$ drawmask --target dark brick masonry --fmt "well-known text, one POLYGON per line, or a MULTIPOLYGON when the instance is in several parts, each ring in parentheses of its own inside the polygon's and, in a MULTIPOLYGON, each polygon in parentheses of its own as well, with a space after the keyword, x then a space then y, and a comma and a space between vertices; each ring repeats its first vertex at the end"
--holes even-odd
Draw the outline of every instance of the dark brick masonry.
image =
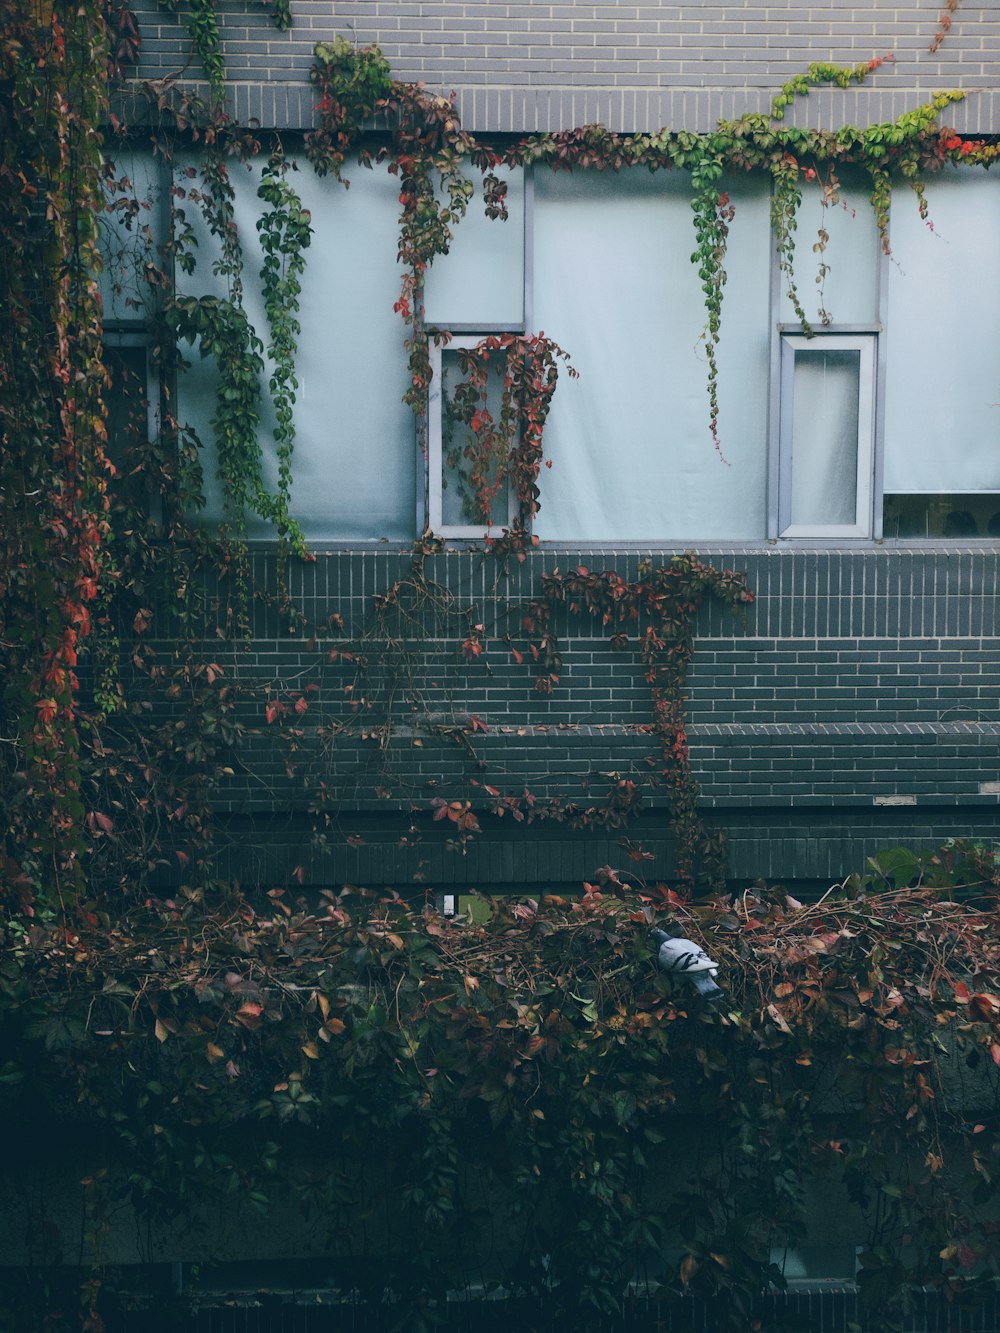
MULTIPOLYGON (((646 843, 657 859, 638 868, 647 876, 670 877, 672 860, 663 801, 653 782, 658 747, 637 652, 613 653, 606 633, 584 616, 556 620, 565 661, 552 696, 537 694, 530 659, 519 665, 500 636, 489 637, 482 660, 464 662, 458 632, 446 638, 429 625, 406 645, 422 692, 419 709, 401 708, 387 749, 349 708, 354 666, 326 660, 329 647, 350 650, 370 616, 371 598, 407 572, 409 553, 383 550, 329 552, 292 570, 292 594, 313 626, 340 612, 346 632, 307 646, 308 631, 282 639, 272 612, 260 609, 248 650, 206 649, 229 675, 291 695, 315 683, 291 779, 259 694, 245 708, 253 730, 218 801, 224 836, 220 868, 251 882, 285 882, 295 865, 307 865, 309 883, 363 882, 407 887, 419 873, 430 883, 490 887, 573 887, 602 863, 622 864, 621 831, 483 818, 483 833, 463 854, 445 851, 442 826, 424 827, 434 798, 468 798, 482 808, 484 782, 510 795, 599 807, 618 779, 644 787, 644 811, 628 836, 646 843), (300 774, 321 776, 339 807, 325 851, 310 847, 311 799, 300 774), (473 757, 449 734, 472 715, 488 728, 470 737, 473 757), (348 734, 321 731, 337 721, 355 723, 348 734)), ((877 548, 834 551, 799 551, 770 547, 701 552, 712 563, 745 570, 758 600, 736 614, 711 604, 701 611, 689 692, 690 748, 709 822, 730 832, 732 877, 821 881, 844 876, 879 846, 996 836, 1000 781, 1000 641, 996 631, 998 554, 987 550, 877 548)), ((536 551, 495 590, 493 561, 476 552, 454 550, 427 560, 427 574, 525 647, 517 610, 545 571, 581 562, 633 576, 640 559, 669 559, 669 552, 536 551)), ((272 555, 253 554, 257 580, 273 582, 272 555)))

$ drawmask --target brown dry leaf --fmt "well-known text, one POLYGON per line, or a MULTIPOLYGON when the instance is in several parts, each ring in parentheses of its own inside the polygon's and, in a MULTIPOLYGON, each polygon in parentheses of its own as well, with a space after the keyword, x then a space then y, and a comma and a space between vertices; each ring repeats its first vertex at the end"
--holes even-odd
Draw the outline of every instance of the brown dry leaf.
POLYGON ((791 1030, 781 1012, 773 1003, 769 1003, 766 1011, 781 1031, 786 1034, 791 1035, 791 1030))
POLYGON ((263 1013, 263 1007, 259 1004, 255 1002, 248 1002, 243 1004, 235 1016, 236 1020, 240 1022, 246 1027, 253 1028, 259 1024, 263 1013))
POLYGON ((995 1019, 1000 1012, 1000 1000, 995 995, 985 992, 973 994, 969 1003, 971 1008, 977 1016, 989 1020, 995 1019))

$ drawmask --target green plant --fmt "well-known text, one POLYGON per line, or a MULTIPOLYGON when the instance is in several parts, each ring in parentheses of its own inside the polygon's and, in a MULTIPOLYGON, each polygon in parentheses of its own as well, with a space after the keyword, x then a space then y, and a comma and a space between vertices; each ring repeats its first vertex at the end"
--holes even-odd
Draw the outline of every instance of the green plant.
MULTIPOLYGON (((107 465, 96 243, 108 12, 95 3, 57 4, 46 29, 13 0, 1 0, 0 271, 9 318, 0 332, 4 781, 6 825, 0 979, 5 1135, 23 1153, 82 1123, 106 1155, 83 1185, 88 1255, 98 1261, 110 1209, 127 1204, 143 1222, 187 1216, 208 1190, 264 1208, 279 1178, 360 1267, 373 1258, 410 1320, 430 1318, 445 1281, 441 1255, 478 1261, 490 1241, 474 1192, 509 1188, 515 1247, 494 1259, 494 1279, 547 1297, 558 1319, 587 1323, 618 1307, 643 1250, 680 1246, 681 1264, 663 1275, 666 1302, 693 1290, 714 1296, 732 1328, 746 1329, 753 1296, 771 1279, 766 1247, 802 1237, 804 1190, 828 1172, 848 1188, 863 1217, 865 1322, 886 1333, 910 1284, 928 1284, 966 1300, 996 1268, 996 1137, 949 1098, 943 1037, 970 1068, 1000 1064, 995 852, 985 847, 883 855, 818 904, 804 906, 761 884, 734 899, 717 894, 723 863, 701 825, 684 732, 683 687, 698 606, 708 596, 737 607, 751 596, 740 576, 684 556, 631 578, 583 568, 547 579, 525 609, 502 606, 507 553, 526 558, 546 417, 562 352, 540 336, 501 335, 484 351, 508 356, 499 458, 517 490, 521 523, 481 556, 497 618, 444 592, 432 570, 441 544, 422 537, 407 576, 376 595, 370 631, 335 648, 303 637, 305 657, 349 659, 365 686, 321 734, 331 748, 352 725, 388 766, 401 710, 414 736, 459 745, 483 780, 467 797, 412 795, 462 852, 484 814, 622 829, 643 794, 629 776, 613 780, 608 798, 573 808, 487 785, 475 748, 482 719, 427 717, 409 640, 442 639, 463 671, 485 670, 492 637, 522 660, 502 616, 523 612, 540 695, 559 686, 558 615, 592 615, 623 651, 636 631, 682 872, 673 889, 604 865, 578 901, 500 902, 484 922, 450 924, 398 896, 325 891, 300 904, 278 890, 257 901, 212 878, 212 807, 236 770, 253 771, 243 744, 260 732, 286 748, 288 778, 313 808, 320 837, 333 835, 338 794, 302 761, 311 684, 255 681, 230 604, 248 512, 271 518, 296 549, 288 502, 297 305, 309 223, 278 169, 266 177, 261 231, 283 470, 277 499, 263 492, 258 435, 263 346, 243 307, 244 268, 226 160, 257 148, 214 106, 162 88, 148 99, 158 149, 184 138, 207 149, 200 184, 185 192, 217 235, 224 296, 175 296, 150 254, 149 278, 164 297, 153 350, 169 370, 180 340, 221 362, 215 429, 234 542, 196 531, 189 520, 201 484, 196 446, 167 406, 162 435, 128 440, 116 476, 107 465), (730 1004, 708 1013, 651 965, 647 937, 654 920, 697 938, 720 960, 730 1004), (704 1182, 657 1199, 650 1165, 687 1120, 704 1182), (376 1257, 350 1222, 375 1196, 399 1199, 399 1218, 376 1257), (98 686, 77 680, 77 657, 93 645, 98 686), (169 865, 183 883, 171 899, 151 891, 169 865)), ((329 96, 314 151, 321 168, 338 172, 376 109, 390 126, 378 147, 401 179, 402 313, 411 337, 414 407, 427 389, 427 345, 420 308, 425 267, 446 250, 472 195, 469 166, 483 172, 487 210, 505 211, 498 164, 691 171, 700 274, 709 315, 711 414, 730 205, 722 200, 725 171, 760 170, 781 178, 787 278, 797 190, 848 161, 868 168, 881 227, 896 176, 920 193, 922 174, 959 161, 989 165, 997 150, 937 127, 950 93, 892 124, 823 134, 745 117, 710 134, 617 135, 593 126, 492 148, 462 131, 450 102, 392 82, 379 56, 332 43, 316 79, 329 96)), ((475 416, 482 399, 483 347, 468 354, 462 414, 487 455, 497 434, 475 416)), ((219 93, 217 15, 200 6, 204 63, 219 93)), ((195 264, 181 224, 169 255, 188 273, 195 264)), ((785 92, 856 77, 823 67, 785 92)), ((100 1296, 95 1276, 83 1295, 94 1324, 100 1296)))
POLYGON ((298 384, 295 374, 295 354, 301 326, 296 318, 305 263, 303 253, 311 241, 310 217, 284 174, 286 167, 280 156, 272 159, 263 175, 257 194, 270 208, 257 223, 264 254, 261 278, 270 336, 268 354, 274 366, 269 385, 276 417, 275 437, 279 468, 277 491, 269 514, 277 528, 279 547, 279 577, 283 588, 289 540, 296 555, 306 556, 305 543, 298 525, 290 518, 289 508, 295 428, 293 411, 298 384))
POLYGON ((311 80, 320 92, 321 127, 306 135, 306 150, 311 162, 320 174, 331 172, 338 177, 347 156, 357 145, 364 123, 394 89, 388 63, 377 46, 357 48, 344 38, 339 37, 328 43, 318 43, 314 49, 315 62, 311 71, 311 80))
POLYGON ((717 347, 721 331, 722 304, 726 273, 724 264, 730 224, 735 216, 735 209, 727 193, 718 189, 724 166, 720 157, 700 160, 692 171, 693 206, 698 247, 692 257, 692 262, 697 264, 705 301, 707 320, 704 337, 708 370, 709 426, 715 449, 723 456, 718 427, 719 416, 717 347))
MULTIPOLYGON (((189 11, 186 17, 187 28, 197 55, 209 84, 212 102, 221 103, 225 95, 226 75, 225 59, 222 48, 222 40, 215 0, 184 0, 189 11)), ((172 12, 176 12, 183 0, 159 0, 162 6, 172 12)))
POLYGON ((533 640, 533 657, 543 667, 535 688, 548 694, 557 683, 561 659, 551 620, 556 610, 563 607, 572 614, 587 614, 612 632, 612 642, 620 652, 630 645, 623 626, 638 631, 638 646, 653 707, 653 729, 660 743, 663 767, 659 777, 667 793, 669 816, 676 843, 676 877, 682 891, 718 892, 724 888, 726 876, 724 847, 707 833, 698 810, 699 788, 691 769, 684 724, 685 680, 694 652, 694 620, 706 596, 713 596, 733 607, 754 601, 743 576, 728 569, 719 571, 686 553, 657 568, 644 563, 635 582, 629 582, 613 571, 592 571, 583 566, 564 575, 557 572, 543 577, 541 594, 530 602, 522 624, 533 640))
POLYGON ((0 549, 0 641, 3 645, 4 786, 9 794, 6 827, 18 874, 34 880, 53 902, 69 901, 83 890, 77 660, 90 627, 90 612, 101 578, 101 549, 106 536, 106 439, 100 305, 94 274, 99 264, 97 217, 102 198, 100 121, 106 110, 105 74, 109 51, 102 4, 60 6, 41 29, 29 8, 8 2, 2 9, 0 121, 12 130, 0 137, 0 278, 7 314, 0 337, 0 427, 4 442, 0 464, 3 540, 0 549))

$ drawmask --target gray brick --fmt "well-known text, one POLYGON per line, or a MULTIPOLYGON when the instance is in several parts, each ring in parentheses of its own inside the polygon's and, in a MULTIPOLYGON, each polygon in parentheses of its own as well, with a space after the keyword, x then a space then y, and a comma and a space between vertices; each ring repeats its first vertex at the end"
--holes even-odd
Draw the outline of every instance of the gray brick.
MULTIPOLYGON (((621 103, 584 103, 583 109, 617 114, 624 129, 655 129, 666 123, 709 129, 718 115, 765 104, 768 90, 811 58, 853 60, 890 48, 897 52, 896 67, 878 72, 866 86, 846 93, 819 91, 795 105, 792 124, 819 114, 827 124, 836 119, 862 121, 896 116, 939 87, 956 84, 985 91, 974 103, 949 109, 948 120, 966 133, 993 127, 999 109, 1000 55, 996 3, 960 11, 940 51, 932 58, 926 48, 938 20, 932 6, 913 6, 887 10, 872 0, 853 7, 849 18, 833 2, 780 8, 759 5, 707 6, 678 18, 676 9, 656 5, 421 3, 362 0, 299 0, 293 5, 295 24, 290 34, 277 34, 264 16, 233 5, 220 10, 233 78, 238 82, 266 72, 274 81, 288 81, 307 68, 311 38, 353 31, 359 41, 377 40, 398 72, 411 78, 427 72, 442 89, 456 88, 461 106, 481 129, 565 128, 567 109, 577 105, 558 95, 561 88, 597 75, 651 94, 621 103), (498 77, 493 82, 498 89, 531 88, 542 94, 518 113, 530 117, 518 125, 514 104, 500 99, 478 110, 468 105, 474 91, 467 74, 482 75, 487 69, 466 70, 461 53, 472 44, 498 77), (594 70, 593 53, 601 47, 620 53, 641 52, 640 69, 594 70), (552 51, 568 67, 547 69, 507 55, 521 48, 536 62, 552 51), (678 69, 677 50, 685 51, 683 69, 678 69)), ((137 9, 145 37, 142 75, 155 77, 173 68, 189 44, 181 21, 144 0, 137 9)), ((281 102, 282 116, 310 122, 308 95, 281 102)))

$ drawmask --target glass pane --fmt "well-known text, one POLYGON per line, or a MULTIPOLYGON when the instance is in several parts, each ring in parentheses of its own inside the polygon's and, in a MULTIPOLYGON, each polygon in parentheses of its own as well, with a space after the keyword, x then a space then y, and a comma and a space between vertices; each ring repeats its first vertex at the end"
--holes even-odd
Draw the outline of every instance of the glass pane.
POLYGON ((446 347, 441 359, 442 443, 442 521, 445 526, 505 525, 508 517, 509 489, 507 473, 514 423, 502 421, 505 358, 496 352, 491 355, 488 364, 485 396, 463 371, 459 350, 446 347))
MULTIPOLYGON (((813 184, 804 184, 794 240, 794 275, 799 300, 811 324, 818 328, 827 323, 874 323, 878 318, 878 260, 881 244, 873 211, 869 203, 870 181, 850 170, 842 172, 838 186, 831 190, 829 180, 817 179, 813 184)), ((787 279, 782 275, 780 320, 790 324, 798 321, 787 291, 787 279)), ((905 194, 902 188, 893 200, 905 194)))
POLYGON ((886 538, 920 538, 941 537, 960 539, 967 537, 1000 538, 1000 493, 974 493, 970 494, 927 495, 887 494, 884 499, 883 532, 886 538))
POLYGON ((1000 491, 1000 410, 997 406, 997 350, 1000 345, 1000 247, 996 242, 996 221, 1000 197, 1000 175, 969 166, 933 177, 927 185, 929 220, 920 219, 915 197, 903 188, 895 193, 891 221, 893 261, 888 270, 888 345, 885 394, 885 491, 894 495, 962 497, 977 491, 1000 491))
POLYGON ((689 176, 685 171, 651 173, 635 168, 617 173, 537 171, 535 181, 535 325, 567 350, 581 378, 573 380, 562 370, 545 431, 545 454, 554 464, 540 473, 541 508, 533 527, 540 539, 556 541, 672 541, 761 539, 766 533, 767 426, 769 357, 769 199, 762 182, 744 178, 722 183, 736 205, 726 263, 728 272, 719 349, 722 446, 729 467, 720 458, 710 439, 703 332, 707 316, 696 268, 688 261, 694 244, 689 176))
POLYGON ((857 493, 860 363, 861 350, 797 349, 795 353, 792 447, 791 452, 791 526, 820 527, 857 523, 857 493))
POLYGON ((824 1245, 799 1246, 792 1248, 777 1247, 770 1250, 770 1262, 777 1265, 787 1281, 811 1281, 822 1280, 846 1282, 853 1281, 856 1270, 856 1254, 853 1246, 845 1244, 828 1244, 824 1245))
MULTIPOLYGON (((331 177, 320 178, 307 166, 286 178, 312 216, 313 238, 305 257, 296 366, 295 440, 291 510, 310 542, 339 541, 412 540, 416 507, 416 455, 413 412, 401 400, 409 380, 404 342, 406 328, 392 307, 399 294, 398 243, 398 180, 383 167, 350 172, 350 190, 331 177)), ((210 526, 222 516, 224 495, 217 471, 210 419, 214 413, 217 378, 214 358, 204 359, 186 343, 180 350, 191 367, 179 377, 177 416, 203 440, 206 506, 198 521, 210 526)), ((251 325, 266 344, 268 325, 257 275, 264 260, 256 224, 264 208, 257 194, 263 163, 231 166, 237 225, 244 249, 246 274, 244 303, 251 325)), ((194 274, 177 273, 177 285, 182 294, 225 294, 225 280, 211 269, 220 247, 191 200, 179 200, 198 241, 194 274)), ((277 482, 273 402, 266 386, 272 369, 268 362, 262 381, 260 438, 266 484, 272 489, 277 482)), ((247 529, 250 538, 274 538, 273 527, 252 517, 247 529)), ((198 186, 184 175, 180 161, 178 185, 198 186)))
POLYGON ((148 433, 148 417, 146 351, 144 347, 122 347, 106 346, 104 350, 104 362, 110 381, 107 397, 108 456, 120 474, 126 464, 126 454, 137 444, 146 440, 148 433))
POLYGON ((152 314, 155 307, 154 289, 147 279, 147 267, 160 263, 163 238, 161 222, 158 165, 150 153, 123 150, 116 158, 103 183, 105 202, 103 210, 98 216, 99 243, 102 265, 99 281, 105 321, 140 321, 152 314))
POLYGON ((524 238, 524 192, 523 169, 498 168, 492 173, 507 183, 507 219, 489 218, 484 209, 482 177, 472 170, 469 175, 475 190, 464 219, 453 229, 453 238, 447 254, 436 257, 425 275, 425 322, 445 328, 455 324, 477 325, 518 324, 523 320, 524 238))

